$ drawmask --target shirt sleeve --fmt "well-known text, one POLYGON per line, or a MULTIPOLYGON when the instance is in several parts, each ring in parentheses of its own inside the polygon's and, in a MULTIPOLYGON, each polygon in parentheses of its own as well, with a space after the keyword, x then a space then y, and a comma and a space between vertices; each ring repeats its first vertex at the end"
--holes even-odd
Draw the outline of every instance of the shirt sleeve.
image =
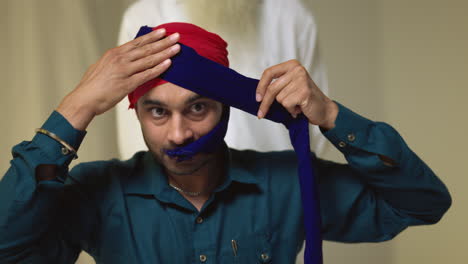
POLYGON ((339 103, 339 112, 334 128, 323 133, 328 139, 345 157, 349 164, 343 164, 317 159, 317 172, 319 176, 319 183, 322 223, 324 239, 345 242, 372 242, 389 240, 409 226, 414 225, 432 224, 438 222, 451 205, 451 197, 446 187, 428 166, 410 149, 396 130, 386 123, 371 121, 353 112, 339 103), (380 157, 384 156, 392 160, 392 165, 385 164, 380 157))
MULTIPOLYGON (((66 204, 73 192, 73 185, 66 184, 68 172, 68 167, 74 155, 68 151, 57 141, 46 135, 37 133, 31 141, 25 141, 13 147, 11 165, 0 182, 0 263, 52 263, 74 263, 81 249, 76 244, 72 244, 65 237, 62 227, 66 225, 73 225, 72 221, 65 224, 63 216, 68 215, 67 210, 72 208, 76 211, 81 210, 70 203, 66 204), (59 175, 55 179, 40 181, 36 180, 36 169, 43 164, 55 165, 59 175)), ((62 115, 54 111, 44 124, 42 128, 54 134, 77 150, 81 143, 86 133, 75 129, 71 125, 62 115)))

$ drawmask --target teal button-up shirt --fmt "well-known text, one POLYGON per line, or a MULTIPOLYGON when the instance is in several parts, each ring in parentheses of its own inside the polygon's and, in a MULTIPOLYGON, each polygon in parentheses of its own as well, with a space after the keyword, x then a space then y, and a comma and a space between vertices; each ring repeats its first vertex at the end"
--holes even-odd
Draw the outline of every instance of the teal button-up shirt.
MULTIPOLYGON (((227 167, 224 183, 217 188, 200 211, 170 186, 160 166, 148 152, 138 152, 128 161, 112 160, 78 164, 68 173, 68 165, 73 157, 56 141, 43 134, 37 134, 32 141, 23 142, 13 148, 11 166, 0 183, 0 263, 73 263, 82 249, 94 257, 98 263, 293 263, 304 239, 304 228, 295 154, 291 151, 262 153, 253 151, 228 150, 227 167), (41 164, 56 164, 60 175, 52 180, 36 181, 35 170, 41 164)), ((387 124, 369 121, 340 105, 336 128, 323 133, 346 157, 348 164, 340 164, 319 159, 315 163, 319 184, 323 237, 327 240, 348 242, 381 241, 390 239, 409 226, 436 223, 451 205, 451 198, 446 188, 425 163, 414 154, 395 130, 387 124), (395 162, 393 166, 384 165, 378 155, 386 156, 395 162)), ((77 149, 86 133, 75 130, 58 112, 53 112, 43 126, 77 149)))

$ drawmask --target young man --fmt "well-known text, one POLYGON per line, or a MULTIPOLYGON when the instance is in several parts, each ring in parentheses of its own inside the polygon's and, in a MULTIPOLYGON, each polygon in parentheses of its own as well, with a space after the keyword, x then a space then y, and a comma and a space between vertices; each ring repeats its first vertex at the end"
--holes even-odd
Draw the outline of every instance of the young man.
MULTIPOLYGON (((324 94, 329 93, 325 63, 318 41, 318 28, 314 16, 307 6, 300 0, 222 0, 218 1, 206 0, 170 0, 140 0, 134 2, 124 13, 120 29, 119 43, 123 44, 134 38, 135 34, 142 25, 158 25, 173 21, 186 22, 194 24, 220 35, 228 42, 229 60, 230 67, 240 73, 253 78, 259 79, 266 68, 296 57, 306 69, 311 77, 324 94)), ((250 149, 260 151, 279 151, 292 149, 287 129, 281 124, 257 118, 236 108, 231 108, 229 126, 224 139, 231 148, 240 149, 250 149)), ((128 108, 127 102, 124 101, 116 106, 116 112, 118 144, 120 157, 129 158, 136 152, 142 150, 147 150, 139 129, 139 122, 128 108)), ((317 127, 310 125, 311 150, 320 156, 332 147, 317 127)))
MULTIPOLYGON (((0 263, 73 263, 81 250, 85 250, 100 263, 293 263, 304 239, 304 226, 300 187, 296 171, 298 165, 294 153, 289 151, 264 153, 229 149, 222 141, 200 143, 228 118, 228 106, 175 84, 156 78, 168 69, 181 47, 177 42, 190 46, 203 56, 224 66, 228 66, 226 43, 218 36, 195 26, 175 23, 164 25, 167 31, 182 30, 163 39, 165 32, 161 28, 109 51, 89 69, 78 86, 61 103, 30 142, 24 142, 14 147, 12 165, 0 183, 0 263), (80 164, 68 173, 68 166, 85 135, 85 130, 94 117, 112 108, 127 95, 136 112, 149 152, 138 152, 128 161, 111 160, 80 164), (211 145, 209 150, 197 152, 189 159, 182 159, 180 150, 198 143, 211 145)), ((289 61, 267 68, 253 93, 259 103, 258 117, 262 118, 275 109, 271 106, 276 99, 293 117, 306 117, 309 123, 320 127, 326 137, 343 152, 348 161, 347 165, 314 159, 318 180, 322 223, 321 230, 324 239, 351 242, 389 240, 409 226, 436 223, 451 205, 451 198, 445 186, 434 174, 408 147, 395 130, 386 124, 373 122, 358 115, 324 95, 297 61, 289 61)), ((208 73, 204 78, 210 86, 212 76, 208 73)))

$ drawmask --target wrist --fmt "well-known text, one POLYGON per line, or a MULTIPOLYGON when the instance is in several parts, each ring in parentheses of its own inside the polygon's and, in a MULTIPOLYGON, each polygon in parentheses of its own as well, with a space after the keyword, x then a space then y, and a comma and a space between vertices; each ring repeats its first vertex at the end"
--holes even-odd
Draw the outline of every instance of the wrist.
POLYGON ((64 98, 60 104, 55 110, 60 113, 74 128, 81 131, 85 131, 87 127, 94 117, 96 115, 92 109, 75 98, 70 94, 64 98))
POLYGON ((320 125, 320 128, 325 131, 333 129, 335 126, 335 122, 337 118, 339 110, 339 108, 338 106, 334 101, 330 100, 327 102, 326 109, 326 118, 324 122, 320 125))

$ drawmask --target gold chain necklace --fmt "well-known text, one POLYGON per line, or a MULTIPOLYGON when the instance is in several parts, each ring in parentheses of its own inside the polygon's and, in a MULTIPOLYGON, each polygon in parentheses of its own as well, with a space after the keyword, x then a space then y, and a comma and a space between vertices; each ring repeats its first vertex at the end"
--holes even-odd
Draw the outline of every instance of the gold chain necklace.
POLYGON ((200 196, 203 192, 204 191, 196 192, 191 192, 183 190, 182 189, 178 187, 173 185, 174 184, 169 183, 170 186, 176 190, 185 194, 189 196, 194 197, 200 196))

